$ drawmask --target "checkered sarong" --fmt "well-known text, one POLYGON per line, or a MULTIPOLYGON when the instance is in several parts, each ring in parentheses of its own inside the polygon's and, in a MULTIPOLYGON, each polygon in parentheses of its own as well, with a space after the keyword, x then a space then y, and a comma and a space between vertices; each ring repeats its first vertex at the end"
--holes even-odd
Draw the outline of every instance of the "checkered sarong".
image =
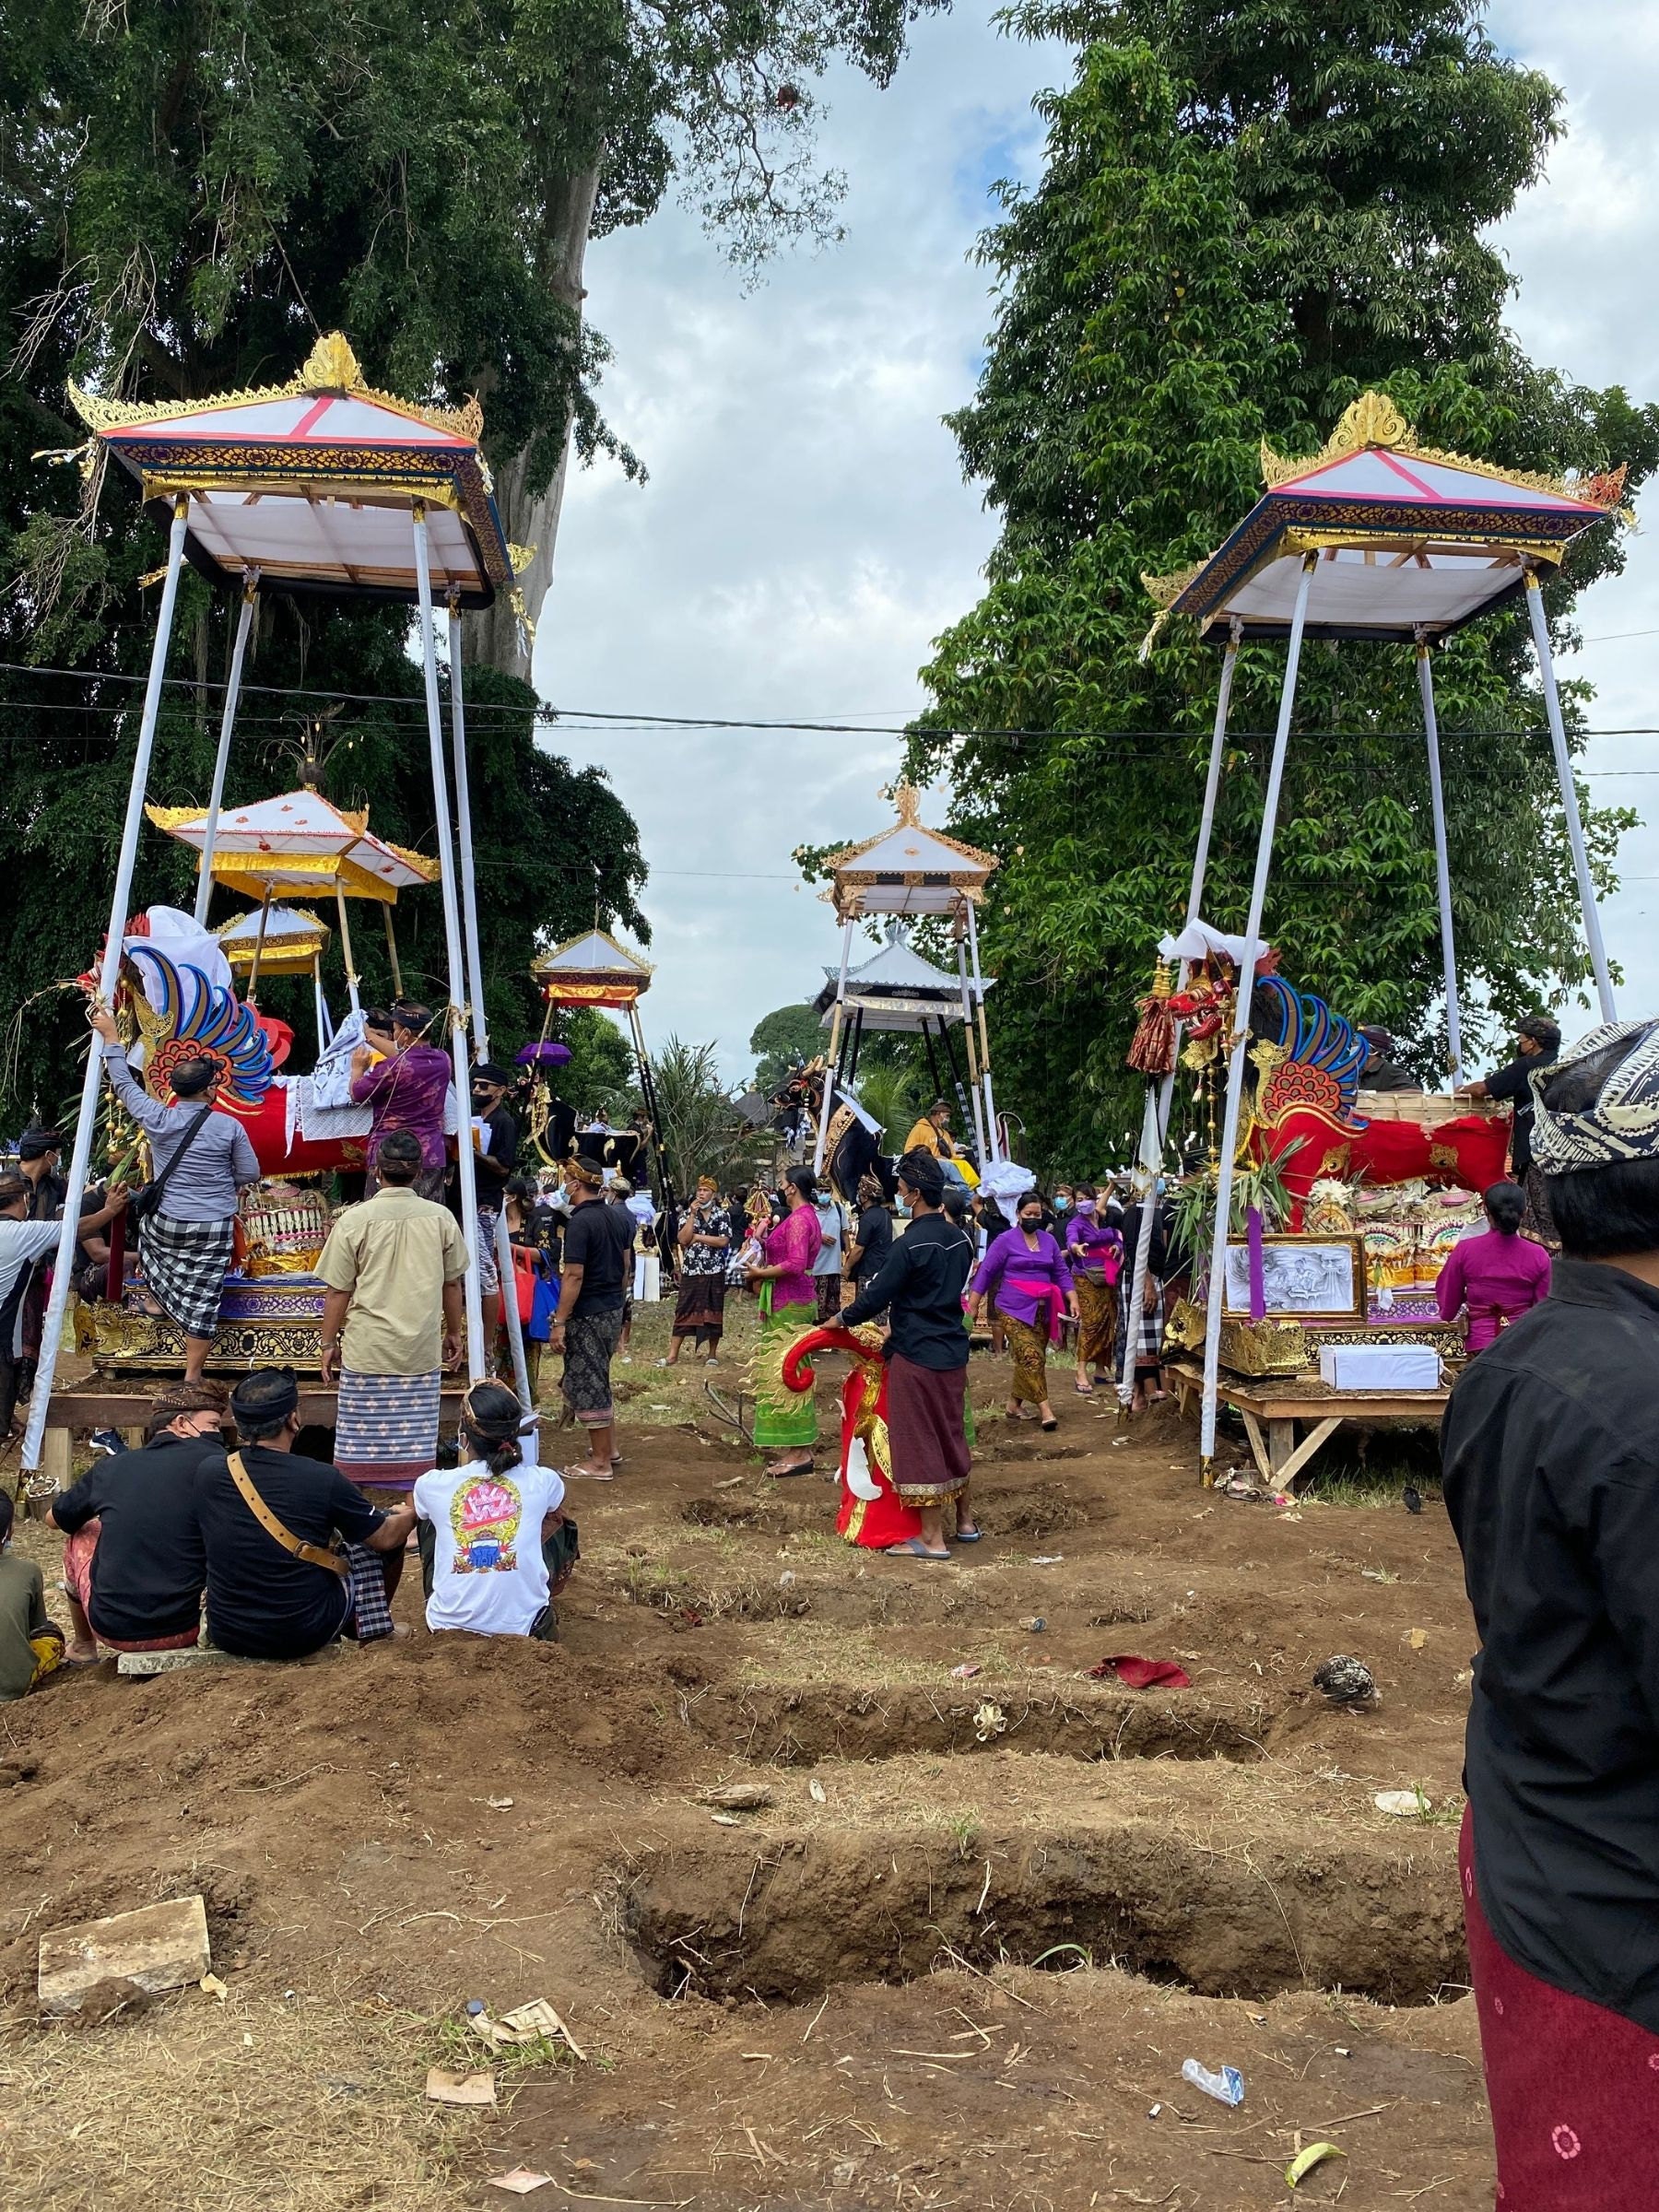
POLYGON ((362 1544, 351 1544, 344 1547, 350 1570, 351 1612, 349 1618, 359 1643, 380 1640, 392 1635, 394 1626, 386 1592, 384 1568, 381 1556, 362 1544))
POLYGON ((178 1219, 160 1212, 142 1221, 139 1230, 139 1247, 147 1285, 168 1317, 189 1336, 211 1339, 216 1332, 224 1280, 233 1253, 234 1221, 231 1218, 206 1221, 178 1219))

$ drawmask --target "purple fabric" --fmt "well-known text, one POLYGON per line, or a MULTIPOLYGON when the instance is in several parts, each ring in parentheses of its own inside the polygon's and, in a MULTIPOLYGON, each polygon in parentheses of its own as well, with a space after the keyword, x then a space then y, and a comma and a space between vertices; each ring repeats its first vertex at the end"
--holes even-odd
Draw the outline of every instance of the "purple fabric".
POLYGON ((1065 1299, 1074 1289, 1070 1270, 1057 1242, 1046 1230, 1038 1233, 1035 1252, 1029 1248, 1023 1232, 1016 1225, 992 1241, 971 1284, 973 1297, 991 1295, 1000 1313, 1032 1327, 1046 1327, 1053 1291, 1065 1299))
POLYGON ((1096 1218, 1079 1216, 1074 1218, 1067 1230, 1065 1258, 1068 1264, 1086 1269, 1091 1267, 1101 1269, 1106 1283, 1114 1285, 1121 1271, 1123 1255, 1123 1239, 1117 1229, 1096 1218))
POLYGON ((446 1092, 453 1072, 449 1055, 435 1046, 418 1043, 393 1054, 352 1081, 349 1091, 354 1103, 370 1106, 372 1119, 367 1158, 372 1169, 383 1136, 395 1131, 415 1135, 421 1144, 423 1173, 443 1168, 447 1148, 442 1127, 446 1092))
POLYGON ((1260 1208, 1253 1205, 1247 1208, 1247 1230, 1250 1316, 1252 1323, 1265 1320, 1266 1312, 1264 1248, 1263 1218, 1260 1208))
POLYGON ((1472 1354, 1487 1347, 1506 1324, 1545 1299, 1550 1288, 1551 1262, 1547 1250, 1525 1237, 1490 1230, 1460 1241, 1451 1251, 1437 1279, 1436 1293, 1441 1318, 1452 1321, 1466 1303, 1469 1317, 1467 1347, 1472 1354))
POLYGON ((809 1271, 822 1246, 822 1233, 815 1209, 804 1204, 792 1209, 783 1221, 772 1229, 764 1242, 765 1265, 785 1266, 786 1272, 773 1282, 773 1309, 786 1305, 813 1305, 816 1311, 817 1286, 809 1271))

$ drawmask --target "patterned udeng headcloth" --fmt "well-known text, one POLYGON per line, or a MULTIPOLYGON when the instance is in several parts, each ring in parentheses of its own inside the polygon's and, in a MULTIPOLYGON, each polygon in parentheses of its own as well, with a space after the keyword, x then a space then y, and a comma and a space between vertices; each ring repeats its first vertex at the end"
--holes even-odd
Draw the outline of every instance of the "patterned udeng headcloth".
POLYGON ((1584 1035, 1552 1064, 1530 1074, 1535 1104, 1534 1160, 1546 1175, 1565 1175, 1621 1161, 1659 1158, 1659 1019, 1650 1018, 1604 1025, 1584 1035), (1562 1103, 1553 1112, 1545 1104, 1544 1091, 1574 1068, 1582 1070, 1583 1104, 1571 1109, 1562 1103), (1592 1063, 1601 1059, 1607 1069, 1598 1079, 1592 1063))

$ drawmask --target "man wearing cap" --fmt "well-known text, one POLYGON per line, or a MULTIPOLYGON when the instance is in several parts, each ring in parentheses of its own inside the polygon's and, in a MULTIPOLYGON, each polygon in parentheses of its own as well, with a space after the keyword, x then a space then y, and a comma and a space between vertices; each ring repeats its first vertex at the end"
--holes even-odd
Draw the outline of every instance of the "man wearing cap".
POLYGON ((571 1415, 587 1430, 586 1460, 564 1471, 567 1478, 609 1480, 613 1476, 615 1447, 610 1368, 623 1328, 625 1270, 631 1269, 632 1218, 624 1206, 605 1202, 606 1170, 585 1153, 566 1164, 565 1178, 571 1208, 565 1234, 559 1300, 549 1338, 549 1348, 565 1354, 561 1392, 571 1415))
POLYGON ((1362 1026, 1356 1031, 1367 1045, 1367 1056, 1359 1075, 1359 1088, 1375 1092, 1419 1091, 1421 1087, 1406 1069, 1396 1063, 1398 1046, 1392 1033, 1380 1026, 1362 1026))
POLYGON ((516 1170, 521 1138, 516 1119, 503 1102, 509 1082, 508 1072, 494 1063, 480 1061, 471 1070, 471 1109, 475 1129, 471 1156, 477 1216, 477 1265, 483 1312, 484 1341, 488 1348, 495 1347, 501 1312, 497 1227, 507 1182, 516 1170))
POLYGON ((377 1492, 382 1504, 405 1498, 435 1461, 439 1435, 442 1369, 457 1364, 463 1345, 462 1285, 468 1265, 464 1235, 446 1207, 418 1194, 423 1150, 413 1132, 394 1130, 382 1139, 377 1163, 379 1187, 371 1198, 342 1212, 331 1230, 316 1268, 326 1288, 321 1333, 322 1380, 338 1384, 335 1463, 348 1480, 377 1492))
POLYGON ((1555 1242, 1544 1177, 1535 1171, 1533 1151, 1534 1107, 1531 1077, 1550 1064, 1561 1048, 1561 1033, 1558 1025, 1546 1015, 1528 1016, 1517 1026, 1515 1059, 1486 1078, 1462 1087, 1455 1095, 1474 1099, 1490 1099, 1512 1103, 1514 1110, 1510 1150, 1512 1177, 1526 1190, 1528 1204, 1527 1231, 1551 1245, 1555 1242))
POLYGON ((916 1120, 906 1141, 905 1153, 924 1149, 938 1159, 952 1159, 955 1156, 955 1148, 949 1131, 951 1112, 948 1101, 936 1098, 925 1113, 916 1120))
POLYGON ((1642 2202, 1659 2165, 1659 1019, 1603 1025, 1557 1058, 1534 1054, 1532 1148, 1561 1241, 1548 1295, 1472 1360, 1453 1392, 1441 1432, 1445 1500, 1461 1549, 1479 1639, 1467 1733, 1461 1884, 1502 2199, 1520 2212, 1556 2212, 1642 2202))
POLYGON ((840 1317, 849 1329, 888 1310, 891 1323, 883 1353, 888 1364, 888 1423, 893 1486, 900 1500, 920 1513, 921 1534, 890 1548, 935 1561, 949 1559, 945 1523, 948 1510, 953 1537, 964 1543, 980 1540, 967 1500, 971 1460, 964 1422, 969 1338, 964 1326, 963 1295, 973 1263, 973 1241, 942 1214, 945 1176, 938 1159, 925 1147, 909 1151, 898 1164, 900 1199, 910 1207, 910 1224, 880 1268, 840 1317))
POLYGON ((291 1370, 263 1369, 244 1377, 230 1397, 237 1449, 206 1452, 193 1477, 193 1505, 206 1556, 207 1632, 213 1645, 238 1657, 281 1661, 303 1659, 347 1632, 365 1642, 393 1634, 384 1569, 387 1557, 400 1555, 417 1518, 409 1503, 384 1513, 368 1503, 335 1465, 296 1454, 292 1448, 300 1430, 298 1384, 291 1370))

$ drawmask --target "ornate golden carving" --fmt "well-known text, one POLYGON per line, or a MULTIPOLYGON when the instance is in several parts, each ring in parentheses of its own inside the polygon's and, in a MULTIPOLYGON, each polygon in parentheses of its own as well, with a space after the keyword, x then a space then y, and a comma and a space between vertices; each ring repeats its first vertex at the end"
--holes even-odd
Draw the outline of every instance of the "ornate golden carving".
POLYGON ((1168 610, 1183 591, 1194 581, 1207 564, 1206 556, 1168 574, 1155 576, 1143 571, 1140 579, 1144 589, 1156 606, 1162 610, 1168 610))
POLYGON ((337 331, 321 335, 299 372, 284 384, 259 388, 247 388, 181 401, 142 403, 112 399, 93 394, 70 381, 68 397, 82 419, 96 432, 173 420, 208 410, 326 393, 359 396, 425 424, 477 441, 482 431, 482 409, 476 396, 454 408, 411 403, 367 384, 349 342, 337 331))
POLYGON ((1512 468, 1421 444, 1395 404, 1384 394, 1368 391, 1347 407, 1320 451, 1312 456, 1284 458, 1264 439, 1260 449, 1264 483, 1271 490, 1316 468, 1370 448, 1378 448, 1464 470, 1520 488, 1613 511, 1621 505, 1626 468, 1579 477, 1512 468))

